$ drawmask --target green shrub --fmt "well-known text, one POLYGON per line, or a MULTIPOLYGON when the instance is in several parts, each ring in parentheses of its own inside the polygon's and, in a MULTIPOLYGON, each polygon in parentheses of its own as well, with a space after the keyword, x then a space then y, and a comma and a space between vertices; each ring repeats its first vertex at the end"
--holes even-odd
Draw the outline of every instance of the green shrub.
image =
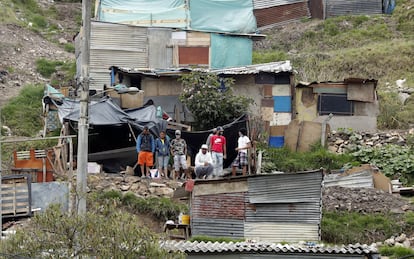
POLYGON ((31 19, 35 28, 42 29, 46 28, 48 25, 48 23, 45 17, 41 15, 36 15, 38 14, 34 15, 33 15, 31 19))
POLYGON ((156 234, 152 232, 146 227, 134 216, 117 210, 111 202, 107 202, 98 207, 93 208, 84 215, 80 216, 63 213, 59 206, 53 206, 41 214, 36 215, 25 229, 18 230, 16 234, 7 239, 0 242, 0 251, 4 254, 8 254, 12 257, 21 258, 122 258, 140 258, 143 256, 147 258, 184 258, 184 254, 176 252, 170 252, 161 248, 159 243, 160 237, 156 234))

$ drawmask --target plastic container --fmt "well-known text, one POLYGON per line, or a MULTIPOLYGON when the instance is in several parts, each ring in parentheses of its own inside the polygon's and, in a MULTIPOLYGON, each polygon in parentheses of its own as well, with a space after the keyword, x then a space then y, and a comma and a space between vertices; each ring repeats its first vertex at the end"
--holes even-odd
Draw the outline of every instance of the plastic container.
POLYGON ((270 137, 269 138, 269 146, 271 147, 280 148, 284 146, 284 136, 272 136, 270 137))
POLYGON ((181 218, 182 218, 182 223, 180 224, 189 225, 190 223, 190 216, 188 215, 183 214, 181 218))

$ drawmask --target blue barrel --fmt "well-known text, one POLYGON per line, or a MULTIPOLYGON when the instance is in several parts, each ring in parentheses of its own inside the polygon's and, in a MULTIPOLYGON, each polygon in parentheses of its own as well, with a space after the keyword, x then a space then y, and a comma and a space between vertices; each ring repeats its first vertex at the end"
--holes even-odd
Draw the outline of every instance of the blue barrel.
POLYGON ((284 136, 270 136, 269 139, 269 146, 271 147, 280 148, 284 146, 284 136))

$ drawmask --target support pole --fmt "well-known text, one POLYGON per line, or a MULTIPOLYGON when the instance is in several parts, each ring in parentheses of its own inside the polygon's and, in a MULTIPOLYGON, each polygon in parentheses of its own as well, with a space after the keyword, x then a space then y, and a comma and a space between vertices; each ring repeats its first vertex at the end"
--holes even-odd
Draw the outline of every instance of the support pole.
POLYGON ((88 114, 89 92, 89 71, 90 49, 90 35, 91 5, 90 0, 82 0, 82 17, 83 25, 81 59, 82 63, 81 70, 81 77, 78 81, 81 87, 80 106, 80 115, 78 127, 78 139, 77 176, 77 211, 79 215, 85 214, 86 212, 87 177, 88 153, 88 114))

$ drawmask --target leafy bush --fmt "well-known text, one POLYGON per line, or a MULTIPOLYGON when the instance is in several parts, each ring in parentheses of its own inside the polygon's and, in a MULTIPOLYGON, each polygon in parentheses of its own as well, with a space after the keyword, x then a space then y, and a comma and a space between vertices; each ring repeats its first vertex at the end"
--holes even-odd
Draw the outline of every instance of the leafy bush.
POLYGON ((367 147, 365 146, 357 147, 356 151, 349 152, 354 157, 359 161, 363 163, 368 163, 372 164, 376 166, 387 176, 391 178, 398 176, 402 182, 406 184, 409 177, 411 177, 414 173, 414 154, 411 148, 409 147, 402 146, 390 144, 380 147, 367 147))
POLYGON ((244 96, 239 96, 233 95, 233 89, 234 79, 230 78, 219 78, 216 74, 199 72, 193 72, 182 76, 179 80, 183 86, 183 90, 180 96, 180 101, 188 107, 195 119, 194 125, 196 129, 201 130, 209 129, 217 126, 226 124, 232 121, 236 118, 246 113, 253 102, 251 98, 244 96), (225 89, 221 87, 225 85, 225 89))
POLYGON ((110 201, 97 208, 81 216, 64 214, 59 206, 53 206, 41 214, 35 216, 30 224, 27 228, 17 231, 17 233, 6 240, 0 241, 0 251, 13 257, 42 258, 78 258, 139 258, 144 255, 147 258, 184 258, 183 254, 176 252, 169 252, 161 248, 159 243, 160 237, 141 224, 138 219, 129 214, 118 211, 110 201))

